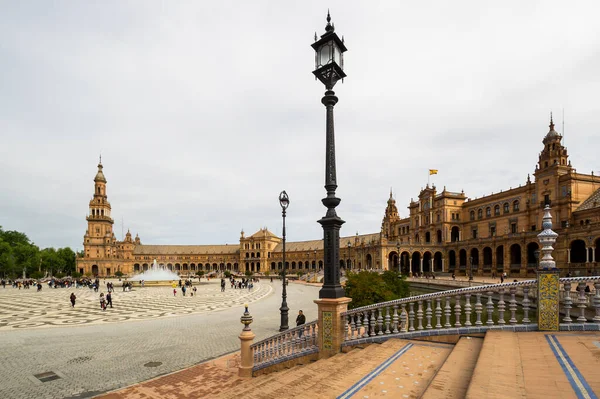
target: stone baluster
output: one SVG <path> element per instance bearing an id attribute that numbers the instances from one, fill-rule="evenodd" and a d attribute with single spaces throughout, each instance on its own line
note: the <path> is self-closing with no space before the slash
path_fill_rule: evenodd
<path id="1" fill-rule="evenodd" d="M 415 303 L 411 302 L 409 304 L 409 327 L 408 331 L 411 332 L 411 331 L 415 331 L 414 323 L 415 315 L 414 308 L 414 304 Z"/>
<path id="2" fill-rule="evenodd" d="M 563 318 L 563 322 L 568 324 L 572 323 L 572 320 L 570 316 L 571 307 L 572 303 L 571 294 L 571 284 L 570 282 L 566 282 L 565 284 L 564 282 L 564 291 L 565 295 L 564 302 L 564 307 L 565 317 Z"/>
<path id="3" fill-rule="evenodd" d="M 423 301 L 418 301 L 417 320 L 417 330 L 423 330 Z"/>
<path id="4" fill-rule="evenodd" d="M 464 306 L 465 312 L 465 326 L 472 326 L 471 319 L 471 317 L 472 309 L 470 300 L 471 294 L 467 293 L 466 295 L 465 293 L 465 308 Z"/>
<path id="5" fill-rule="evenodd" d="M 390 320 L 391 320 L 390 316 L 389 307 L 386 307 L 385 324 L 385 334 L 389 334 L 391 333 L 390 326 Z"/>
<path id="6" fill-rule="evenodd" d="M 362 320 L 363 328 L 363 338 L 365 338 L 369 337 L 369 328 L 368 311 L 364 311 L 363 314 L 363 322 Z"/>
<path id="7" fill-rule="evenodd" d="M 445 306 L 444 310 L 445 322 L 444 327 L 446 328 L 450 328 L 452 327 L 450 322 L 451 310 L 450 301 L 450 297 L 445 297 Z"/>
<path id="8" fill-rule="evenodd" d="M 344 341 L 350 339 L 350 318 L 348 315 L 344 315 L 346 316 L 343 316 L 345 321 L 344 324 L 344 337 L 343 339 Z"/>
<path id="9" fill-rule="evenodd" d="M 291 333 L 291 345 L 288 345 L 288 347 L 291 347 L 289 351 L 288 349 L 288 353 L 291 352 L 291 354 L 294 354 L 296 349 L 296 345 L 298 341 L 297 338 L 296 333 L 297 335 L 297 330 L 293 330 Z"/>
<path id="10" fill-rule="evenodd" d="M 363 336 L 362 323 L 362 315 L 361 313 L 357 313 L 355 314 L 356 322 L 356 326 L 357 338 L 359 339 Z"/>
<path id="11" fill-rule="evenodd" d="M 397 334 L 399 332 L 398 325 L 399 320 L 398 313 L 398 306 L 399 305 L 395 304 L 393 306 L 393 313 L 392 320 L 393 328 L 392 332 L 393 334 Z"/>
<path id="12" fill-rule="evenodd" d="M 376 335 L 375 331 L 376 319 L 375 315 L 376 309 L 372 309 L 370 312 L 369 327 L 369 336 L 374 336 Z"/>
<path id="13" fill-rule="evenodd" d="M 381 308 L 378 309 L 377 326 L 377 335 L 383 335 L 383 319 L 382 315 L 383 309 Z"/>
<path id="14" fill-rule="evenodd" d="M 436 320 L 436 324 L 435 328 L 437 329 L 441 329 L 442 327 L 441 323 L 442 319 L 441 299 L 442 298 L 436 298 L 436 307 L 435 312 Z"/>
<path id="15" fill-rule="evenodd" d="M 503 325 L 505 324 L 505 320 L 504 315 L 505 309 L 504 292 L 504 288 L 500 288 L 499 290 L 499 294 L 498 309 L 499 316 L 498 317 L 498 323 L 499 325 Z"/>
<path id="16" fill-rule="evenodd" d="M 354 315 L 350 315 L 350 338 L 348 339 L 354 339 L 356 328 L 355 319 L 355 315 L 353 314 Z"/>
<path id="17" fill-rule="evenodd" d="M 511 317 L 509 321 L 510 325 L 514 325 L 517 323 L 516 314 L 517 307 L 516 294 L 516 287 L 511 287 L 510 290 L 511 298 L 509 302 L 509 308 L 511 313 Z"/>
<path id="18" fill-rule="evenodd" d="M 593 299 L 593 303 L 595 308 L 595 313 L 594 322 L 600 322 L 600 281 L 596 280 L 594 283 L 595 290 L 595 294 Z"/>
<path id="19" fill-rule="evenodd" d="M 476 314 L 476 320 L 475 325 L 477 326 L 481 326 L 482 324 L 481 318 L 482 314 L 482 310 L 483 306 L 482 305 L 481 298 L 482 294 L 478 292 L 476 294 L 475 312 Z"/>
<path id="20" fill-rule="evenodd" d="M 459 293 L 455 298 L 455 304 L 454 308 L 455 312 L 455 327 L 461 327 L 461 300 L 461 296 Z"/>
<path id="21" fill-rule="evenodd" d="M 401 310 L 400 319 L 401 324 L 399 330 L 402 332 L 407 332 L 408 330 L 408 320 L 406 308 L 406 304 L 402 302 L 401 306 Z"/>
<path id="22" fill-rule="evenodd" d="M 587 320 L 585 316 L 585 310 L 587 306 L 587 299 L 585 291 L 585 288 L 587 284 L 585 282 L 581 282 L 578 284 L 579 296 L 578 305 L 577 305 L 580 310 L 580 315 L 577 319 L 577 321 L 581 323 L 585 323 Z"/>
<path id="23" fill-rule="evenodd" d="M 317 329 L 317 324 L 315 323 L 316 324 L 312 324 L 312 335 L 311 333 L 312 341 L 312 346 L 317 346 L 317 334 L 316 327 Z"/>
<path id="24" fill-rule="evenodd" d="M 427 299 L 427 305 L 426 316 L 427 322 L 426 329 L 432 329 L 431 321 L 432 317 L 432 303 L 431 299 Z"/>
<path id="25" fill-rule="evenodd" d="M 524 285 L 523 289 L 523 293 L 524 297 L 522 302 L 523 308 L 524 317 L 523 318 L 523 324 L 529 324 L 530 322 L 529 316 L 530 302 L 528 296 L 530 288 Z"/>
<path id="26" fill-rule="evenodd" d="M 494 307 L 492 298 L 493 292 L 491 291 L 487 291 L 488 300 L 486 304 L 487 315 L 487 319 L 486 323 L 489 327 L 490 326 L 494 325 L 493 318 L 493 311 Z"/>

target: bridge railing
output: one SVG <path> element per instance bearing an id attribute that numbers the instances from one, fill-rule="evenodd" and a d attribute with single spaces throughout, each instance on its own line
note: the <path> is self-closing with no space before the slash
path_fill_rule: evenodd
<path id="1" fill-rule="evenodd" d="M 345 325 L 344 337 L 344 345 L 351 345 L 365 339 L 380 338 L 385 339 L 385 336 L 419 335 L 438 335 L 447 330 L 458 329 L 449 333 L 483 332 L 490 328 L 501 326 L 525 326 L 524 331 L 537 329 L 535 302 L 537 286 L 537 279 L 517 282 L 463 288 L 400 299 L 353 309 L 341 314 Z M 561 278 L 560 322 L 564 324 L 581 323 L 600 323 L 600 276 L 589 277 Z M 590 283 L 594 285 L 594 296 L 585 292 L 585 286 Z"/>
<path id="2" fill-rule="evenodd" d="M 299 357 L 318 352 L 317 337 L 317 320 L 299 326 L 282 332 L 255 343 L 250 346 L 254 362 L 253 370 L 255 371 L 279 363 Z"/>

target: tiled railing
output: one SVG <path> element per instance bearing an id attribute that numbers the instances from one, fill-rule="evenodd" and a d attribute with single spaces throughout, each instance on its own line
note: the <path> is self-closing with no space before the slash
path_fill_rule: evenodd
<path id="1" fill-rule="evenodd" d="M 253 354 L 254 364 L 253 370 L 255 371 L 276 364 L 299 357 L 318 352 L 317 337 L 317 322 L 316 320 L 309 323 L 293 328 L 270 337 L 251 345 L 251 349 Z"/>
<path id="2" fill-rule="evenodd" d="M 533 331 L 537 329 L 535 310 L 531 306 L 536 297 L 537 279 L 518 282 L 463 288 L 400 299 L 350 310 L 341 314 L 345 320 L 344 345 L 352 345 L 365 341 L 369 342 L 380 341 L 392 336 L 405 337 L 483 332 L 489 329 L 507 329 L 515 331 Z M 583 329 L 600 330 L 600 324 L 588 325 L 580 328 L 570 327 L 571 324 L 600 323 L 600 275 L 594 277 L 561 278 L 560 322 L 563 329 Z M 588 283 L 593 284 L 592 296 L 584 290 Z"/>

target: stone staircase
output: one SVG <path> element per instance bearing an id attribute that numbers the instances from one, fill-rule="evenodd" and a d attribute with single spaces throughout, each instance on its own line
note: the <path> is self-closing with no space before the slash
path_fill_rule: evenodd
<path id="1" fill-rule="evenodd" d="M 437 371 L 451 351 L 454 345 L 391 339 L 381 344 L 371 344 L 363 348 L 357 347 L 347 353 L 340 353 L 330 358 L 257 377 L 245 381 L 215 397 L 222 398 L 232 398 L 236 397 L 270 399 L 291 398 L 302 398 L 371 397 L 385 396 L 390 397 L 420 397 L 427 387 Z"/>

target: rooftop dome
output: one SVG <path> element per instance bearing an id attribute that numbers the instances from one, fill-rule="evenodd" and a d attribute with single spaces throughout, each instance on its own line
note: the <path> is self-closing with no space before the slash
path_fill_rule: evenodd
<path id="1" fill-rule="evenodd" d="M 102 171 L 103 167 L 101 163 L 99 163 L 98 166 L 98 171 L 94 179 L 95 182 L 102 182 L 106 183 L 106 179 Z"/>
<path id="2" fill-rule="evenodd" d="M 546 135 L 543 141 L 545 145 L 545 143 L 554 139 L 559 138 L 559 140 L 562 136 L 554 129 L 554 125 L 555 126 L 553 122 L 552 116 L 551 114 L 551 118 L 549 127 L 549 131 Z"/>

